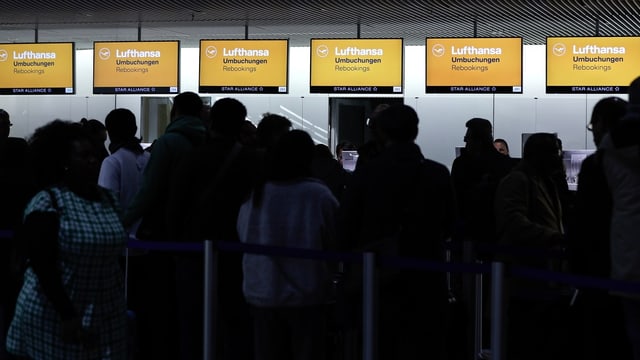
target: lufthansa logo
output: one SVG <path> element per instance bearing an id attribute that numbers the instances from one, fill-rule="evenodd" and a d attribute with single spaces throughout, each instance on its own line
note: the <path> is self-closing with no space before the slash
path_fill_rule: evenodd
<path id="1" fill-rule="evenodd" d="M 3 62 L 7 60 L 8 58 L 8 54 L 6 50 L 4 49 L 0 49 L 0 62 Z"/>
<path id="2" fill-rule="evenodd" d="M 323 58 L 328 56 L 329 54 L 329 48 L 325 45 L 319 45 L 316 49 L 316 53 L 318 57 L 322 57 Z"/>
<path id="3" fill-rule="evenodd" d="M 104 60 L 108 60 L 110 57 L 110 50 L 107 48 L 101 48 L 98 53 L 100 58 L 100 59 Z"/>
<path id="4" fill-rule="evenodd" d="M 441 57 L 441 56 L 445 55 L 445 47 L 441 44 L 434 44 L 432 48 L 432 54 L 437 57 Z"/>
<path id="5" fill-rule="evenodd" d="M 208 58 L 212 59 L 216 57 L 217 55 L 217 48 L 214 46 L 209 46 L 205 49 L 205 53 Z"/>
<path id="6" fill-rule="evenodd" d="M 563 56 L 566 52 L 566 46 L 562 43 L 558 43 L 554 45 L 553 46 L 552 51 L 554 55 L 559 56 Z"/>

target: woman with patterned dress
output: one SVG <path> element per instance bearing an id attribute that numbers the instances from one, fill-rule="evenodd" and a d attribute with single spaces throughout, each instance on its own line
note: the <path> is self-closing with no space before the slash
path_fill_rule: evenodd
<path id="1" fill-rule="evenodd" d="M 126 312 L 122 274 L 118 262 L 126 243 L 127 236 L 121 222 L 117 201 L 113 194 L 97 185 L 99 165 L 88 137 L 80 124 L 56 120 L 36 130 L 30 141 L 30 150 L 33 158 L 36 177 L 42 190 L 33 197 L 25 211 L 24 223 L 19 238 L 23 243 L 28 260 L 28 267 L 24 274 L 24 282 L 18 298 L 15 314 L 7 339 L 7 348 L 14 355 L 38 360 L 57 359 L 126 359 Z"/>

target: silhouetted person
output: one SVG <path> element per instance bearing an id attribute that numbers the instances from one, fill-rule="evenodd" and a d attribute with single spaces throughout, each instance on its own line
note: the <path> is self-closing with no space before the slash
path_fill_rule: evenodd
<path id="1" fill-rule="evenodd" d="M 382 112 L 391 106 L 388 104 L 379 104 L 374 110 L 369 117 L 366 124 L 372 139 L 358 147 L 358 157 L 355 168 L 364 166 L 369 162 L 379 156 L 384 147 L 384 140 L 382 140 L 383 136 L 380 131 L 379 124 L 379 117 Z"/>
<path id="2" fill-rule="evenodd" d="M 600 148 L 600 143 L 609 130 L 617 125 L 626 112 L 628 103 L 619 97 L 609 97 L 600 100 L 594 107 L 588 129 L 592 130 L 593 140 L 599 152 L 590 155 L 582 162 L 578 179 L 574 218 L 568 233 L 569 243 L 568 249 L 571 256 L 571 270 L 579 274 L 609 278 L 611 268 L 610 231 L 612 208 L 612 200 L 604 172 L 602 161 L 603 152 Z M 631 359 L 630 346 L 624 330 L 624 322 L 621 305 L 618 298 L 610 295 L 607 290 L 580 288 L 576 303 L 581 315 L 578 330 L 581 342 L 576 349 L 583 352 L 576 354 L 583 359 L 594 360 L 606 358 Z"/>
<path id="3" fill-rule="evenodd" d="M 611 191 L 613 206 L 611 220 L 611 275 L 612 279 L 636 282 L 640 281 L 640 244 L 637 239 L 640 232 L 640 142 L 637 137 L 640 132 L 640 78 L 636 78 L 630 85 L 629 94 L 629 107 L 625 116 L 603 138 L 600 144 L 603 152 L 602 161 L 607 182 Z M 640 301 L 637 294 L 631 294 L 623 292 L 614 292 L 619 296 L 622 303 L 626 325 L 627 334 L 632 347 L 633 359 L 640 360 Z"/>
<path id="4" fill-rule="evenodd" d="M 35 192 L 32 173 L 28 159 L 27 142 L 21 138 L 9 137 L 12 124 L 10 120 L 10 115 L 4 110 L 0 108 L 0 226 L 0 230 L 14 231 L 21 223 L 24 209 L 28 201 Z M 13 314 L 13 310 L 18 292 L 22 284 L 17 273 L 21 270 L 16 262 L 14 241 L 7 239 L 0 239 L 0 289 L 2 289 L 0 297 L 0 358 L 7 356 L 5 352 L 5 337 Z"/>
<path id="5" fill-rule="evenodd" d="M 108 155 L 109 157 L 109 152 L 106 148 L 105 142 L 107 139 L 107 130 L 104 124 L 98 120 L 94 119 L 90 119 L 82 118 L 80 122 L 87 132 L 91 138 L 92 144 L 96 152 L 96 156 L 100 164 Z"/>
<path id="6" fill-rule="evenodd" d="M 140 144 L 140 139 L 136 137 L 137 128 L 135 115 L 129 109 L 115 109 L 110 112 L 105 119 L 105 124 L 110 140 L 109 150 L 112 154 L 103 160 L 98 181 L 99 185 L 111 190 L 118 196 L 121 205 L 125 210 L 131 203 L 142 183 L 142 175 L 150 156 L 149 152 L 145 152 Z M 131 234 L 136 234 L 137 224 L 130 229 Z"/>
<path id="7" fill-rule="evenodd" d="M 184 92 L 174 97 L 171 113 L 171 120 L 164 133 L 154 142 L 153 149 L 143 175 L 142 185 L 125 214 L 124 224 L 130 226 L 139 219 L 143 218 L 136 235 L 142 239 L 175 241 L 179 239 L 172 238 L 170 230 L 176 219 L 171 217 L 171 212 L 178 210 L 169 204 L 170 194 L 186 175 L 178 170 L 196 148 L 203 146 L 206 136 L 206 129 L 201 117 L 203 104 L 201 98 L 193 92 Z M 144 358 L 163 359 L 174 359 L 178 357 L 178 324 L 175 290 L 175 266 L 173 256 L 158 252 L 151 252 L 142 259 L 136 268 L 130 270 L 142 272 L 143 281 L 130 289 L 129 296 L 136 306 L 135 310 L 138 316 L 141 351 Z"/>
<path id="8" fill-rule="evenodd" d="M 371 249 L 385 255 L 398 255 L 439 261 L 444 258 L 444 242 L 452 233 L 454 210 L 452 185 L 446 166 L 424 158 L 419 147 L 414 143 L 418 132 L 418 117 L 413 109 L 405 105 L 394 105 L 381 112 L 376 123 L 380 143 L 384 146 L 381 153 L 364 166 L 356 168 L 345 194 L 342 245 L 350 244 L 356 249 Z M 381 269 L 379 345 L 380 359 L 444 359 L 446 343 L 445 333 L 447 292 L 444 274 L 435 272 L 399 271 Z"/>
<path id="9" fill-rule="evenodd" d="M 329 148 L 323 144 L 316 144 L 314 150 L 314 155 L 312 165 L 312 176 L 324 182 L 329 188 L 336 199 L 341 200 L 344 190 L 349 178 L 349 174 L 332 155 Z"/>
<path id="10" fill-rule="evenodd" d="M 37 359 L 125 359 L 127 350 L 126 317 L 123 278 L 118 261 L 126 246 L 127 235 L 121 221 L 118 201 L 111 192 L 97 185 L 99 165 L 89 138 L 83 128 L 77 123 L 56 120 L 37 129 L 29 141 L 39 191 L 30 201 L 26 208 L 24 224 L 18 236 L 23 243 L 29 260 L 24 279 L 7 339 L 7 347 L 10 352 L 22 358 Z"/>
<path id="11" fill-rule="evenodd" d="M 500 139 L 495 139 L 493 143 L 497 151 L 504 155 L 509 156 L 510 156 L 509 147 L 507 141 L 503 139 L 498 138 Z"/>
<path id="12" fill-rule="evenodd" d="M 183 175 L 171 190 L 169 201 L 171 225 L 168 232 L 177 240 L 190 242 L 208 240 L 239 241 L 235 226 L 240 206 L 246 200 L 256 179 L 259 166 L 255 148 L 243 145 L 240 140 L 247 113 L 246 107 L 238 100 L 231 98 L 221 98 L 211 106 L 209 136 L 204 145 L 189 156 L 177 169 Z M 218 270 L 221 275 L 218 279 L 217 305 L 218 322 L 216 332 L 218 359 L 249 360 L 253 355 L 253 348 L 250 313 L 242 294 L 241 253 L 221 252 L 218 256 Z M 177 293 L 179 306 L 181 358 L 197 359 L 202 357 L 202 303 L 203 263 L 201 254 L 175 256 L 177 268 Z"/>
<path id="13" fill-rule="evenodd" d="M 248 120 L 244 120 L 240 133 L 239 137 L 239 141 L 243 146 L 253 148 L 257 147 L 257 128 L 252 122 Z"/>
<path id="14" fill-rule="evenodd" d="M 240 241 L 246 243 L 320 250 L 334 248 L 338 203 L 327 187 L 319 181 L 311 177 L 311 164 L 313 160 L 314 145 L 310 136 L 302 130 L 293 130 L 282 135 L 275 145 L 269 149 L 269 163 L 266 168 L 265 182 L 257 184 L 249 200 L 241 206 L 237 226 Z M 255 332 L 256 360 L 278 360 L 282 359 L 305 360 L 325 360 L 328 292 L 329 273 L 327 265 L 323 261 L 245 254 L 243 260 L 244 281 L 243 286 L 244 295 L 253 310 Z"/>
<path id="15" fill-rule="evenodd" d="M 458 234 L 458 240 L 469 240 L 475 242 L 486 242 L 493 243 L 497 242 L 495 227 L 495 217 L 493 207 L 496 188 L 501 179 L 511 170 L 512 164 L 510 160 L 496 150 L 493 144 L 492 125 L 488 120 L 480 118 L 473 118 L 466 122 L 467 131 L 464 137 L 465 147 L 461 155 L 454 160 L 451 171 L 457 201 L 459 209 Z"/>
<path id="16" fill-rule="evenodd" d="M 529 137 L 524 147 L 522 161 L 501 182 L 497 190 L 495 206 L 497 226 L 500 242 L 515 247 L 537 250 L 541 252 L 560 249 L 565 246 L 562 221 L 562 209 L 559 191 L 552 175 L 562 164 L 556 135 L 546 133 L 536 133 Z M 509 283 L 508 326 L 506 332 L 508 358 L 519 359 L 566 359 L 572 356 L 566 352 L 572 346 L 568 339 L 572 334 L 568 331 L 569 293 L 567 288 L 542 281 L 513 278 Z M 562 259 L 544 254 L 532 254 L 527 257 L 508 254 L 500 255 L 507 263 L 561 272 L 564 268 Z"/>

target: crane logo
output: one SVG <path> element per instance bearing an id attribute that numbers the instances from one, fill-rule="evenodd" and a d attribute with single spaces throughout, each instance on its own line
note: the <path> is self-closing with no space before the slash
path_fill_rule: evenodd
<path id="1" fill-rule="evenodd" d="M 110 49 L 106 48 L 101 48 L 98 53 L 99 56 L 101 60 L 107 60 L 110 58 L 111 52 L 110 54 Z"/>
<path id="2" fill-rule="evenodd" d="M 322 57 L 323 58 L 328 56 L 329 54 L 329 50 L 328 46 L 324 45 L 319 45 L 316 49 L 316 53 L 318 57 Z"/>
<path id="3" fill-rule="evenodd" d="M 445 49 L 444 45 L 440 44 L 434 44 L 432 48 L 432 54 L 437 57 L 442 57 L 444 54 L 445 56 Z"/>
<path id="4" fill-rule="evenodd" d="M 563 56 L 566 52 L 566 48 L 565 44 L 561 43 L 556 43 L 558 44 L 554 44 L 552 48 L 552 51 L 555 56 Z"/>
<path id="5" fill-rule="evenodd" d="M 217 48 L 214 46 L 209 46 L 205 49 L 205 53 L 208 58 L 212 59 L 216 57 L 218 52 Z"/>

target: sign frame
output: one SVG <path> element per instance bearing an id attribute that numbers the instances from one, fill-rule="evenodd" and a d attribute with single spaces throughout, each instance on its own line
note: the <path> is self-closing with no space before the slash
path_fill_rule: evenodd
<path id="1" fill-rule="evenodd" d="M 199 52 L 199 60 L 198 93 L 241 94 L 266 94 L 270 95 L 281 94 L 288 94 L 290 86 L 289 81 L 290 69 L 289 65 L 290 57 L 290 43 L 289 39 L 200 39 L 198 48 Z M 249 85 L 235 85 L 231 84 L 227 85 L 202 85 L 202 59 L 202 43 L 206 41 L 229 42 L 238 42 L 240 43 L 244 41 L 261 42 L 270 42 L 277 41 L 286 43 L 286 52 L 285 83 L 284 90 L 282 86 L 268 86 L 263 84 Z"/>
<path id="2" fill-rule="evenodd" d="M 338 94 L 379 95 L 403 95 L 405 91 L 404 76 L 404 65 L 405 59 L 404 54 L 405 50 L 404 45 L 404 38 L 399 38 L 395 37 L 393 38 L 311 38 L 309 41 L 310 61 L 309 78 L 309 92 L 312 94 Z M 315 85 L 312 83 L 313 61 L 313 42 L 322 40 L 333 41 L 358 41 L 367 40 L 377 41 L 392 40 L 400 42 L 400 82 L 399 89 L 395 86 L 365 85 Z"/>
<path id="3" fill-rule="evenodd" d="M 549 54 L 548 43 L 549 39 L 619 39 L 623 38 L 628 39 L 637 39 L 639 44 L 638 47 L 640 53 L 640 36 L 547 36 L 545 39 L 545 93 L 550 94 L 627 94 L 631 82 L 635 77 L 640 76 L 640 72 L 636 76 L 629 80 L 628 84 L 614 85 L 594 84 L 588 85 L 549 85 Z M 640 56 L 638 58 L 640 61 Z"/>
<path id="4" fill-rule="evenodd" d="M 137 41 L 134 40 L 130 41 L 93 41 L 93 94 L 120 95 L 176 95 L 180 93 L 180 75 L 181 45 L 180 40 L 145 40 Z M 176 52 L 176 86 L 151 86 L 147 85 L 131 86 L 96 86 L 96 45 L 101 43 L 116 44 L 124 43 L 131 44 L 138 44 L 143 43 L 147 44 L 152 43 L 175 43 L 177 47 Z M 122 88 L 122 91 L 117 90 Z"/>
<path id="5" fill-rule="evenodd" d="M 425 44 L 425 94 L 523 94 L 523 86 L 524 68 L 523 64 L 524 50 L 523 38 L 520 36 L 511 36 L 507 37 L 425 37 Z M 430 86 L 428 79 L 428 66 L 429 68 L 428 53 L 430 50 L 427 44 L 428 40 L 435 40 L 433 39 L 452 40 L 464 39 L 473 41 L 479 39 L 486 40 L 520 39 L 520 73 L 519 86 L 497 85 L 458 85 L 454 84 L 450 85 L 438 85 Z M 487 91 L 482 88 L 488 88 Z M 460 88 L 459 91 L 455 89 Z"/>
<path id="6" fill-rule="evenodd" d="M 70 64 L 71 68 L 71 87 L 52 87 L 48 86 L 40 87 L 14 87 L 0 88 L 0 95 L 71 95 L 76 94 L 76 53 L 75 42 L 53 41 L 55 42 L 36 42 L 30 43 L 26 42 L 14 43 L 4 43 L 0 44 L 0 47 L 5 46 L 17 46 L 21 45 L 25 46 L 36 45 L 34 46 L 43 45 L 71 45 L 71 60 Z"/>

